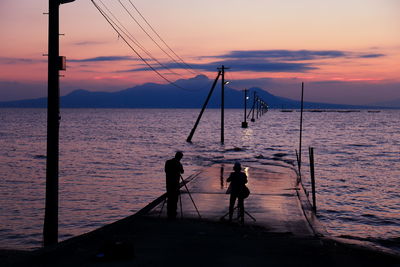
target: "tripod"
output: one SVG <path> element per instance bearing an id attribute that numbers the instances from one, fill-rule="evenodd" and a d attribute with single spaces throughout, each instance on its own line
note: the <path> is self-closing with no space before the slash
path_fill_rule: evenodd
<path id="1" fill-rule="evenodd" d="M 249 213 L 244 209 L 244 205 L 243 208 L 243 216 L 240 212 L 240 208 L 239 210 L 238 204 L 234 209 L 235 211 L 237 208 L 238 212 L 238 216 L 237 219 L 242 219 L 242 222 L 244 222 L 244 215 L 246 215 L 250 217 L 255 223 L 256 221 L 256 219 Z M 220 220 L 224 220 L 225 218 L 229 213 L 229 211 L 221 217 Z"/>
<path id="2" fill-rule="evenodd" d="M 199 217 L 201 220 L 201 216 L 197 207 L 187 186 L 185 181 L 184 180 L 182 176 L 180 176 L 181 179 L 183 184 L 185 187 L 186 191 L 188 194 Z M 181 218 L 183 218 L 183 214 L 182 203 L 181 194 L 179 194 L 180 210 L 181 214 Z M 160 217 L 163 210 L 165 204 L 167 200 L 167 198 L 165 198 L 160 211 L 159 213 L 159 217 Z"/>

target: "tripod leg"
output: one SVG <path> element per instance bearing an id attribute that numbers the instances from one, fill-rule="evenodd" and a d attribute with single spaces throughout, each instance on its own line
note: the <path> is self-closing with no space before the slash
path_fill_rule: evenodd
<path id="1" fill-rule="evenodd" d="M 253 221 L 257 221 L 256 220 L 251 214 L 246 211 L 243 212 L 250 217 Z"/>
<path id="2" fill-rule="evenodd" d="M 182 175 L 181 177 L 182 181 L 186 189 L 187 193 L 188 193 L 191 200 L 193 204 L 200 219 L 201 219 L 201 216 L 195 203 L 187 186 L 186 187 L 186 182 L 184 181 Z"/>
<path id="3" fill-rule="evenodd" d="M 179 194 L 180 207 L 181 219 L 183 218 L 183 214 L 182 203 L 181 194 Z"/>
<path id="4" fill-rule="evenodd" d="M 241 222 L 239 223 L 243 225 L 244 223 L 244 215 L 243 208 L 239 206 L 237 207 L 238 211 L 238 221 Z"/>
<path id="5" fill-rule="evenodd" d="M 243 198 L 239 198 L 238 203 L 238 220 L 240 217 L 240 220 L 241 224 L 244 224 L 244 200 Z"/>
<path id="6" fill-rule="evenodd" d="M 221 220 L 225 218 L 229 213 L 229 211 L 223 215 L 220 219 Z"/>
<path id="7" fill-rule="evenodd" d="M 229 213 L 229 211 L 223 215 L 220 219 L 221 220 L 223 220 Z M 233 209 L 236 210 L 238 207 L 237 206 Z"/>
<path id="8" fill-rule="evenodd" d="M 158 217 L 161 217 L 162 212 L 165 204 L 167 200 L 167 198 L 165 198 L 163 202 L 162 206 L 159 213 Z"/>

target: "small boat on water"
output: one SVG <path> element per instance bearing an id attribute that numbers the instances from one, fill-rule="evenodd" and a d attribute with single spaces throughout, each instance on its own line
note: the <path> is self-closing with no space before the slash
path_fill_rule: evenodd
<path id="1" fill-rule="evenodd" d="M 369 110 L 366 112 L 371 113 L 378 113 L 382 111 L 378 110 Z"/>

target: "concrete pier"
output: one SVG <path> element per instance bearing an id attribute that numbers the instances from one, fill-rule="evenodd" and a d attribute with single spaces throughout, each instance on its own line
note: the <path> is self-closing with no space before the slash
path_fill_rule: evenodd
<path id="1" fill-rule="evenodd" d="M 166 207 L 160 212 L 166 195 L 161 196 L 134 215 L 86 234 L 65 241 L 55 246 L 31 252 L 11 251 L 0 251 L 0 260 L 3 266 L 307 266 L 400 266 L 399 256 L 357 245 L 345 244 L 323 236 L 324 232 L 311 212 L 301 186 L 297 184 L 297 175 L 293 168 L 280 161 L 272 161 L 268 164 L 256 166 L 242 163 L 249 180 L 248 184 L 251 194 L 245 201 L 245 209 L 256 221 L 246 215 L 244 226 L 236 222 L 230 223 L 221 218 L 228 212 L 229 195 L 225 194 L 227 187 L 226 180 L 232 170 L 232 164 L 220 164 L 211 166 L 188 178 L 187 186 L 201 215 L 200 220 L 187 191 L 182 186 L 182 219 L 178 204 L 178 219 L 169 221 L 166 217 Z"/>
<path id="2" fill-rule="evenodd" d="M 313 232 L 308 223 L 303 213 L 297 193 L 298 188 L 297 183 L 297 176 L 295 172 L 287 166 L 271 165 L 258 166 L 258 167 L 247 166 L 243 164 L 244 170 L 248 177 L 248 186 L 251 192 L 250 196 L 245 201 L 245 211 L 256 219 L 256 222 L 252 218 L 245 214 L 245 224 L 261 226 L 271 232 L 280 233 L 289 233 L 300 236 L 312 236 Z M 232 171 L 232 164 L 218 164 L 210 167 L 201 172 L 193 181 L 189 182 L 187 186 L 197 206 L 202 218 L 212 221 L 219 221 L 228 212 L 229 200 L 229 196 L 225 193 L 227 189 L 228 185 L 226 181 Z M 181 191 L 183 218 L 198 218 L 198 215 L 192 202 L 183 186 Z M 162 204 L 154 208 L 149 214 L 154 216 L 159 214 Z M 166 210 L 164 207 L 162 215 L 166 217 Z M 178 202 L 178 218 L 181 216 Z"/>

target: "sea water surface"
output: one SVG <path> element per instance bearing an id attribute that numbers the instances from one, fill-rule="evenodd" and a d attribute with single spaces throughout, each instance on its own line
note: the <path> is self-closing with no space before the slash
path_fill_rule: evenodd
<path id="1" fill-rule="evenodd" d="M 244 129 L 240 127 L 243 116 L 243 110 L 225 110 L 225 145 L 220 145 L 220 110 L 206 110 L 190 145 L 185 141 L 199 113 L 198 109 L 63 109 L 60 130 L 60 193 L 59 228 L 61 240 L 87 232 L 132 214 L 163 193 L 165 189 L 164 162 L 173 156 L 176 150 L 182 150 L 184 154 L 183 162 L 186 176 L 213 163 L 241 160 L 244 165 L 259 164 L 275 158 L 296 164 L 295 150 L 299 148 L 299 112 L 283 112 L 271 110 Z M 308 146 L 314 146 L 318 216 L 332 235 L 372 241 L 399 250 L 400 231 L 400 110 L 387 110 L 375 113 L 364 110 L 358 112 L 304 112 L 303 148 L 303 179 L 309 188 L 308 155 Z M 46 154 L 46 109 L 0 109 L 0 248 L 11 248 L 28 249 L 41 247 L 44 211 Z"/>

